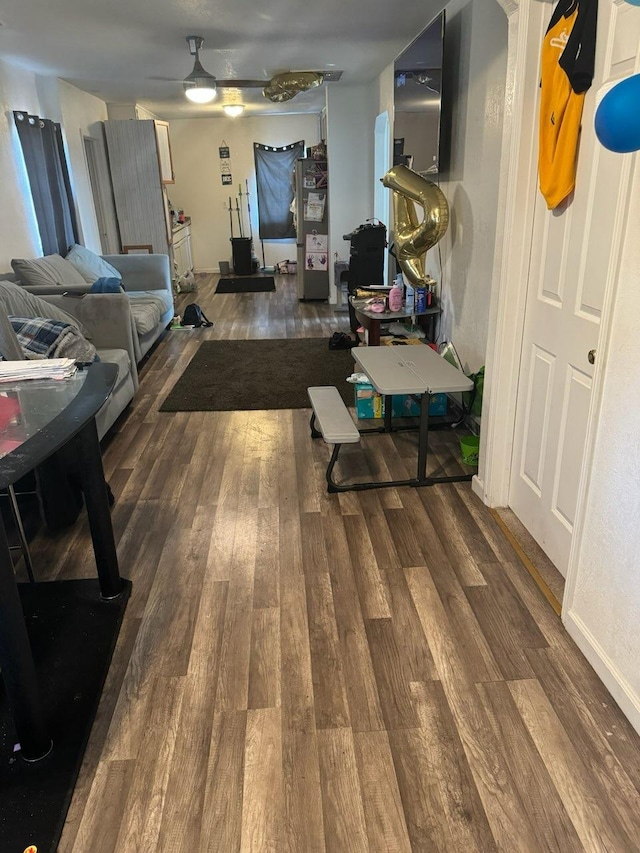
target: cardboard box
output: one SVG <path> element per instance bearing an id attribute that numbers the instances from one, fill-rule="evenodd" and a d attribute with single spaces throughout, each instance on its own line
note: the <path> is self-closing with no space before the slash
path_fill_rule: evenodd
<path id="1" fill-rule="evenodd" d="M 355 401 L 356 415 L 358 419 L 382 418 L 384 414 L 384 401 L 382 396 L 374 390 L 373 386 L 367 383 L 357 383 L 355 386 Z"/>
<path id="2" fill-rule="evenodd" d="M 447 413 L 448 398 L 446 393 L 438 393 L 431 395 L 429 409 L 430 416 L 445 416 Z"/>
<path id="3" fill-rule="evenodd" d="M 388 346 L 396 346 L 419 345 L 424 345 L 424 341 L 419 338 L 403 338 L 396 336 L 385 336 L 381 338 L 381 344 Z"/>
<path id="4" fill-rule="evenodd" d="M 384 398 L 376 392 L 372 385 L 358 382 L 355 386 L 355 401 L 356 415 L 358 419 L 384 418 Z M 402 417 L 417 417 L 420 413 L 419 404 L 409 395 L 395 395 L 392 399 L 392 414 L 393 418 Z M 430 416 L 439 416 L 446 415 L 447 409 L 447 395 L 443 393 L 431 395 L 429 410 Z"/>

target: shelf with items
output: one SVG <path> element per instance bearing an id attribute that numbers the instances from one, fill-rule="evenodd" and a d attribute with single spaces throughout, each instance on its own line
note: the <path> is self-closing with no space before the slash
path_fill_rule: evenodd
<path id="1" fill-rule="evenodd" d="M 327 161 L 313 161 L 307 160 L 306 163 L 303 178 L 303 188 L 312 190 L 319 189 L 326 189 L 328 185 L 328 166 Z"/>
<path id="2" fill-rule="evenodd" d="M 187 281 L 191 282 L 193 278 L 193 262 L 191 250 L 191 237 L 190 222 L 186 222 L 175 227 L 173 231 L 173 243 L 172 250 L 174 270 L 174 281 L 178 292 L 192 288 L 182 287 Z"/>
<path id="3" fill-rule="evenodd" d="M 357 319 L 367 331 L 368 344 L 377 347 L 380 343 L 382 325 L 406 319 L 410 319 L 412 325 L 417 325 L 423 328 L 425 332 L 425 342 L 434 342 L 436 335 L 436 322 L 441 310 L 439 304 L 435 304 L 421 311 L 403 309 L 398 312 L 392 312 L 383 307 L 381 311 L 369 309 L 373 298 L 358 298 L 351 296 L 349 300 L 355 311 Z M 384 301 L 386 296 L 381 296 L 377 299 Z"/>

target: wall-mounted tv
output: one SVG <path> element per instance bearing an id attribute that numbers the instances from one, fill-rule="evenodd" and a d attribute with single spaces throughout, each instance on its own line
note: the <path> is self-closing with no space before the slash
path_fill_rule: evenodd
<path id="1" fill-rule="evenodd" d="M 394 142 L 393 165 L 403 164 L 422 174 L 436 174 L 443 170 L 443 138 L 442 103 L 443 64 L 445 26 L 445 13 L 443 10 L 396 59 L 394 65 L 394 123 L 393 130 Z"/>

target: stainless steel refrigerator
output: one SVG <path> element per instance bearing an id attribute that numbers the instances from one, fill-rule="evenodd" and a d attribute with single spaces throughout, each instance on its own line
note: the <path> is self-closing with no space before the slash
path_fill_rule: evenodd
<path id="1" fill-rule="evenodd" d="M 298 299 L 303 300 L 327 300 L 329 295 L 329 261 L 330 255 L 328 241 L 328 177 L 327 162 L 304 157 L 296 162 L 296 211 Z"/>

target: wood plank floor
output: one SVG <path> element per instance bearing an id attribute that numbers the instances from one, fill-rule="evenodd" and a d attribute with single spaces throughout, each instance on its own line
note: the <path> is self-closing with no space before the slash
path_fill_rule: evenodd
<path id="1" fill-rule="evenodd" d="M 493 517 L 464 484 L 327 496 L 323 474 L 330 449 L 309 437 L 307 411 L 160 414 L 157 408 L 204 338 L 328 337 L 347 322 L 326 304 L 298 304 L 293 277 L 278 277 L 276 294 L 213 295 L 213 275 L 181 302 L 197 301 L 216 325 L 210 330 L 168 333 L 145 363 L 135 404 L 105 447 L 105 469 L 117 500 L 113 513 L 122 573 L 134 581 L 133 592 L 59 849 L 65 853 L 156 851 L 335 853 L 398 851 L 625 851 L 640 850 L 640 741 L 594 674 L 523 567 Z M 83 520 L 69 534 L 35 540 L 33 550 L 40 577 L 80 578 L 91 571 L 91 545 Z M 412 464 L 415 436 L 405 432 L 399 437 L 374 436 L 344 455 L 352 470 L 403 472 Z"/>

